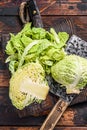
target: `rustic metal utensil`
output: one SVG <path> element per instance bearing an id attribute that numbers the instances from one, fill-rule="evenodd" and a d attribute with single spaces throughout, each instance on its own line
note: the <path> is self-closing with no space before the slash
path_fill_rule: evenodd
<path id="1" fill-rule="evenodd" d="M 47 78 L 50 88 L 50 92 L 59 97 L 60 97 L 50 113 L 49 114 L 45 121 L 40 129 L 41 130 L 53 130 L 55 126 L 63 114 L 66 109 L 70 104 L 74 98 L 75 98 L 77 94 L 68 94 L 70 95 L 66 94 L 66 89 L 65 88 L 61 88 L 60 85 L 61 84 L 59 84 L 53 80 L 54 79 L 50 76 L 47 77 Z"/>

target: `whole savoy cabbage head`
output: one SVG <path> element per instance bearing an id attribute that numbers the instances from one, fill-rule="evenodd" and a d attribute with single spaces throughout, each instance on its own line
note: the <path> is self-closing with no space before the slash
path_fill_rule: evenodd
<path id="1" fill-rule="evenodd" d="M 63 85 L 60 86 L 64 86 L 66 87 L 66 91 L 68 94 L 71 93 L 79 93 L 81 89 L 82 89 L 86 86 L 87 82 L 87 59 L 81 57 L 76 55 L 67 55 L 64 59 L 60 61 L 53 66 L 52 65 L 51 72 L 52 76 L 54 79 L 55 80 L 59 83 Z"/>

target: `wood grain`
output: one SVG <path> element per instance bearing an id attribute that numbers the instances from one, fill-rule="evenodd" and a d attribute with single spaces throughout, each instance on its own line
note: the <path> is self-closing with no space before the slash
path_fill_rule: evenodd
<path id="1" fill-rule="evenodd" d="M 10 126 L 6 127 L 0 127 L 0 130 L 39 130 L 40 127 L 36 126 L 30 127 L 13 127 Z M 57 127 L 53 130 L 87 130 L 87 127 Z"/>
<path id="2" fill-rule="evenodd" d="M 83 0 L 67 0 L 69 1 L 65 0 L 51 0 L 45 1 L 47 0 L 41 1 L 43 0 L 39 1 L 37 0 L 37 4 L 39 8 L 41 15 L 52 15 L 50 16 L 55 15 L 80 15 L 78 16 L 83 15 L 87 15 L 87 1 L 85 0 L 81 1 Z M 0 6 L 1 4 L 0 11 L 0 16 L 1 14 L 4 15 L 8 15 L 6 14 L 13 15 L 18 15 L 18 8 L 20 4 L 23 0 L 15 0 L 17 1 L 11 0 L 6 1 L 8 2 L 2 1 L 0 1 Z M 13 11 L 10 10 L 13 9 Z M 5 7 L 7 8 L 4 8 Z"/>
<path id="3" fill-rule="evenodd" d="M 75 34 L 82 38 L 83 39 L 87 41 L 87 24 L 86 19 L 87 17 L 85 16 L 77 16 L 77 20 L 75 16 L 71 17 L 73 16 L 57 16 L 53 17 L 55 16 L 51 16 L 47 17 L 46 16 L 42 17 L 44 25 L 44 26 L 48 31 L 50 27 L 56 28 L 54 29 L 58 32 L 59 31 L 65 31 L 70 34 L 70 36 L 73 34 Z M 4 17 L 2 16 L 0 27 L 0 29 L 2 33 L 1 36 L 2 34 L 2 45 L 1 45 L 3 50 L 2 51 L 6 50 L 5 49 L 5 45 L 7 44 L 6 40 L 8 40 L 6 35 L 9 35 L 7 34 L 11 32 L 15 32 L 15 33 L 21 30 L 22 26 L 23 26 L 19 18 L 19 17 L 10 17 L 8 16 L 6 21 L 5 19 L 5 15 Z M 4 72 L 6 71 L 2 70 L 5 69 L 7 72 L 6 68 L 6 64 L 4 62 L 4 56 L 1 52 L 0 58 L 1 56 L 0 61 L 1 64 L 0 65 L 1 69 L 0 74 L 0 86 L 8 86 L 8 80 L 9 82 L 8 74 Z M 11 22 L 9 24 L 9 17 L 10 19 Z M 12 22 L 13 21 L 15 22 Z M 6 82 L 3 82 L 4 81 Z"/>
<path id="4" fill-rule="evenodd" d="M 66 5 L 68 4 L 64 5 L 66 4 L 61 4 L 61 5 L 54 3 L 56 4 L 54 4 L 51 6 L 50 6 L 44 10 L 41 11 L 41 15 L 86 15 L 87 14 L 87 10 L 86 12 L 87 9 L 83 9 L 85 8 L 83 7 L 87 8 L 85 4 L 81 5 L 82 4 L 75 4 L 71 5 L 73 4 Z"/>
<path id="5" fill-rule="evenodd" d="M 49 103 L 49 98 L 48 99 L 46 102 L 43 102 L 43 105 L 34 104 L 33 106 L 33 104 L 28 107 L 28 115 L 23 118 L 20 118 L 18 114 L 18 110 L 14 107 L 13 106 L 9 98 L 9 91 L 8 93 L 9 89 L 6 87 L 0 87 L 0 125 L 4 125 L 5 126 L 9 125 L 14 126 L 14 125 L 17 126 L 40 126 L 44 121 L 47 115 L 50 111 L 54 105 L 55 103 L 52 96 L 51 94 L 50 96 L 51 99 Z M 76 105 L 69 107 L 68 108 L 64 113 L 57 125 L 60 126 L 87 126 L 87 113 L 86 115 L 87 107 L 87 102 L 85 103 L 84 103 Z M 36 111 L 36 117 L 32 116 L 33 113 L 34 115 Z M 20 115 L 22 113 L 23 116 L 23 111 L 20 111 Z M 47 101 L 48 103 L 46 103 Z M 46 116 L 43 116 L 44 115 Z"/>
<path id="6" fill-rule="evenodd" d="M 54 29 L 58 32 L 59 31 L 65 31 L 70 34 L 70 36 L 73 34 L 75 34 L 82 38 L 83 39 L 87 41 L 87 29 L 86 31 L 87 25 L 87 21 L 86 23 L 87 16 L 79 16 L 81 17 L 77 16 L 76 17 L 74 16 L 49 16 L 47 18 L 46 16 L 42 17 L 43 19 L 44 27 L 49 30 L 50 27 L 56 28 Z"/>
<path id="7" fill-rule="evenodd" d="M 57 123 L 58 122 L 65 111 L 67 107 L 68 107 L 70 103 L 65 101 L 64 100 L 60 98 L 54 106 L 52 110 L 51 111 L 42 125 L 40 129 L 41 130 L 53 130 L 55 127 Z"/>
<path id="8" fill-rule="evenodd" d="M 3 87 L 1 86 L 6 87 L 9 85 L 9 77 L 8 70 L 3 71 L 5 70 L 0 70 L 0 87 Z"/>
<path id="9" fill-rule="evenodd" d="M 26 116 L 26 112 L 25 114 L 24 111 L 17 112 L 19 111 L 13 107 L 9 98 L 9 73 L 6 65 L 4 62 L 5 58 L 4 51 L 6 43 L 6 41 L 5 36 L 11 32 L 14 33 L 18 33 L 16 32 L 20 31 L 23 26 L 23 25 L 20 20 L 19 15 L 19 11 L 18 13 L 20 3 L 26 0 L 10 0 L 4 1 L 6 0 L 1 0 L 0 3 L 0 126 L 4 125 L 2 126 L 4 127 L 0 127 L 1 130 L 38 130 L 55 103 L 56 101 L 56 97 L 54 101 L 53 99 L 53 95 L 50 95 L 51 101 L 47 104 L 44 103 L 44 105 L 43 109 L 41 109 L 42 106 L 37 105 L 37 106 L 29 107 L 29 111 L 27 117 L 23 116 Z M 68 32 L 71 36 L 73 33 L 79 36 L 83 39 L 87 41 L 87 0 L 36 0 L 41 13 L 42 18 L 44 25 L 44 26 L 48 31 L 50 27 L 54 27 L 56 31 L 64 31 Z M 84 103 L 80 103 L 76 105 L 70 106 L 65 112 L 56 127 L 55 130 L 86 130 L 87 128 L 87 113 L 86 115 L 87 107 L 87 96 L 85 97 L 85 101 Z M 35 111 L 35 107 L 36 108 L 37 113 L 36 116 L 39 115 L 39 117 L 34 117 L 31 115 L 31 111 Z M 75 102 L 81 101 L 81 97 L 84 97 L 83 93 Z M 20 118 L 18 114 L 20 113 L 20 117 L 22 115 L 24 118 Z M 44 108 L 44 112 L 42 111 L 37 111 L 38 110 L 43 110 Z"/>
<path id="10" fill-rule="evenodd" d="M 56 28 L 54 29 L 58 32 L 59 31 L 65 31 L 69 33 L 70 35 L 75 34 L 79 36 L 83 39 L 87 41 L 87 29 L 86 31 L 87 25 L 87 21 L 86 23 L 87 16 L 79 16 L 81 17 L 77 16 L 76 17 L 74 16 L 50 16 L 46 17 L 48 16 L 43 16 L 42 18 L 44 25 L 44 26 L 48 31 L 50 27 Z M 7 20 L 4 19 L 6 18 L 2 16 L 1 18 L 0 16 L 0 29 L 2 33 L 6 33 L 15 32 L 15 33 L 19 31 L 20 31 L 20 30 L 22 27 L 23 26 L 21 22 L 19 17 L 15 16 L 16 17 L 9 17 L 8 15 Z"/>
<path id="11" fill-rule="evenodd" d="M 37 1 L 38 5 L 40 9 L 41 15 L 87 15 L 87 1 L 85 1 L 77 0 L 79 1 L 75 0 L 67 0 L 69 1 L 63 0 L 51 0 L 47 1 Z"/>

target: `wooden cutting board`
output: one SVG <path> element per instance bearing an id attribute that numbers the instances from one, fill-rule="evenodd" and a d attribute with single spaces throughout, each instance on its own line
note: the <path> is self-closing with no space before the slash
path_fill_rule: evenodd
<path id="1" fill-rule="evenodd" d="M 17 112 L 20 118 L 21 117 L 29 116 L 31 115 L 36 116 L 43 115 L 47 115 L 56 102 L 58 98 L 59 97 L 53 96 L 55 95 L 50 94 L 50 91 L 49 94 L 46 100 L 41 103 L 42 104 L 35 103 L 31 105 L 20 111 L 21 110 L 17 110 Z M 9 34 L 7 34 L 3 33 L 2 35 L 1 33 L 1 56 L 2 54 L 1 58 L 3 59 L 3 63 L 5 68 L 3 69 L 6 69 L 4 73 L 6 73 L 7 79 L 3 79 L 5 80 L 5 83 L 6 81 L 9 87 L 10 72 L 8 70 L 8 64 L 5 64 L 6 55 L 5 53 L 5 49 L 7 42 L 10 38 Z M 87 100 L 87 87 L 86 89 L 82 91 L 80 95 L 75 98 L 71 104 L 72 105 L 77 104 L 82 102 L 86 102 Z M 73 33 L 73 27 L 71 31 L 71 29 L 69 24 L 67 25 L 66 20 L 64 24 L 62 21 L 61 26 L 69 26 L 69 27 L 66 28 L 71 32 L 68 33 L 72 35 Z M 58 29 L 58 24 L 60 23 L 56 23 L 55 26 L 52 26 L 60 31 L 60 26 Z M 57 28 L 56 26 L 57 24 Z M 3 73 L 2 74 L 3 76 Z"/>
<path id="2" fill-rule="evenodd" d="M 46 100 L 41 104 L 33 104 L 24 110 L 22 111 L 17 111 L 12 105 L 10 101 L 8 93 L 9 89 L 9 72 L 7 67 L 5 63 L 4 62 L 5 57 L 4 56 L 4 51 L 6 43 L 9 38 L 8 34 L 11 32 L 16 33 L 21 30 L 22 26 L 23 26 L 19 18 L 18 11 L 18 6 L 22 1 L 23 0 L 18 1 L 8 0 L 8 2 L 2 1 L 0 3 L 1 7 L 0 8 L 0 125 L 26 125 L 40 125 L 43 121 L 46 118 L 42 115 L 47 115 L 54 105 L 56 101 L 57 97 L 56 97 L 51 94 L 49 94 Z M 87 18 L 86 13 L 87 15 L 87 10 L 83 10 L 82 12 L 80 7 L 81 5 L 81 0 L 78 1 L 76 0 L 75 1 L 69 0 L 67 5 L 67 1 L 63 0 L 59 3 L 59 1 L 53 1 L 55 0 L 52 1 L 37 1 L 37 2 L 39 6 L 45 28 L 46 28 L 48 31 L 50 27 L 58 28 L 59 31 L 67 31 L 70 35 L 75 34 L 81 37 L 82 39 L 87 40 L 87 24 L 86 20 Z M 87 102 L 86 104 L 87 98 L 87 90 L 82 93 L 75 99 L 71 105 L 75 103 L 78 103 L 78 105 L 71 106 L 64 114 L 59 123 L 59 125 L 70 125 L 74 126 L 76 124 L 81 125 L 79 124 L 86 125 L 87 121 L 87 117 L 86 116 L 85 111 L 87 111 Z M 30 117 L 27 118 L 23 118 L 21 121 L 18 115 L 22 117 L 28 116 Z M 34 117 L 29 116 L 30 115 L 39 116 L 38 118 Z M 61 6 L 62 6 L 64 10 L 61 10 Z M 73 3 L 73 7 L 72 8 L 71 2 Z M 85 2 L 83 4 L 87 5 Z M 79 103 L 81 102 L 86 102 L 84 103 Z M 74 6 L 74 9 L 70 9 L 73 8 Z"/>

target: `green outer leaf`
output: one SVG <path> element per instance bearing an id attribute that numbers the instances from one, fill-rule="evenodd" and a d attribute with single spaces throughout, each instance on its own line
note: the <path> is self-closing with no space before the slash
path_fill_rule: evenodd
<path id="1" fill-rule="evenodd" d="M 51 72 L 52 76 L 56 81 L 64 86 L 66 86 L 67 90 L 67 93 L 79 93 L 79 90 L 84 88 L 87 83 L 87 59 L 83 58 L 79 56 L 74 55 L 71 55 L 67 56 L 62 60 L 58 62 L 58 63 L 53 66 L 52 65 Z"/>
<path id="2" fill-rule="evenodd" d="M 23 53 L 19 62 L 18 68 L 20 68 L 23 64 L 25 57 L 28 53 L 29 50 L 35 45 L 39 43 L 39 40 L 36 40 L 31 43 L 25 48 Z"/>
<path id="3" fill-rule="evenodd" d="M 55 42 L 58 44 L 60 43 L 60 40 L 57 34 L 53 28 L 51 28 L 50 31 L 53 35 L 54 37 Z"/>

